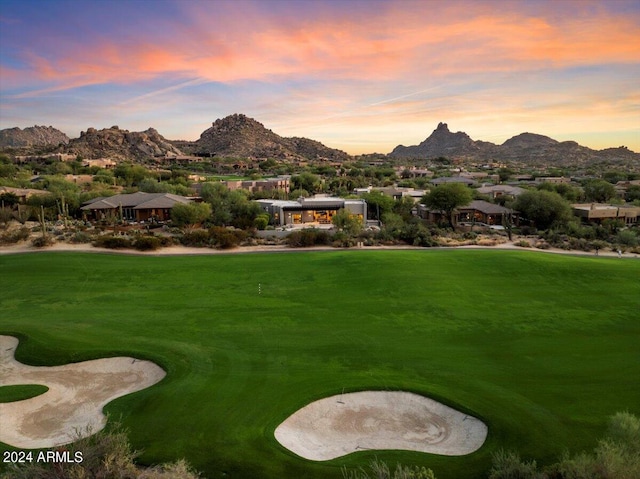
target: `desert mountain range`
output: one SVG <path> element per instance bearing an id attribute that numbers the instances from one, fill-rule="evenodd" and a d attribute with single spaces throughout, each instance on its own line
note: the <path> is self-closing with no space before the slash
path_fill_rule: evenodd
<path id="1" fill-rule="evenodd" d="M 487 161 L 491 160 L 510 161 L 526 164 L 549 164 L 578 166 L 602 161 L 606 162 L 623 163 L 631 161 L 640 162 L 640 155 L 624 147 L 595 150 L 580 145 L 574 141 L 566 141 L 560 142 L 546 136 L 532 133 L 522 133 L 507 140 L 502 145 L 481 141 L 474 141 L 464 132 L 450 133 L 447 123 L 440 123 L 430 136 L 418 145 L 412 146 L 398 145 L 389 155 L 394 158 L 435 158 L 440 156 L 448 158 Z"/>
<path id="2" fill-rule="evenodd" d="M 23 151 L 39 147 L 48 147 L 60 153 L 76 154 L 86 158 L 99 158 L 106 157 L 119 160 L 141 161 L 152 157 L 194 155 L 207 157 L 264 159 L 271 158 L 287 161 L 305 160 L 320 161 L 344 161 L 352 158 L 343 151 L 331 148 L 311 139 L 295 137 L 283 137 L 266 128 L 260 122 L 241 114 L 235 114 L 217 120 L 194 141 L 176 141 L 166 139 L 153 128 L 140 132 L 130 132 L 116 126 L 100 130 L 89 128 L 81 133 L 80 138 L 70 139 L 62 132 L 52 127 L 36 126 L 24 129 L 16 128 L 0 130 L 0 148 L 19 148 Z M 595 150 L 580 145 L 574 141 L 560 142 L 546 136 L 532 133 L 523 133 L 511 138 L 500 145 L 471 139 L 465 132 L 451 132 L 446 123 L 439 123 L 436 129 L 420 144 L 412 146 L 399 145 L 387 156 L 391 159 L 426 159 L 444 157 L 451 159 L 475 161 L 508 161 L 531 165 L 544 164 L 562 166 L 577 166 L 603 162 L 610 164 L 640 164 L 640 154 L 623 147 Z"/>

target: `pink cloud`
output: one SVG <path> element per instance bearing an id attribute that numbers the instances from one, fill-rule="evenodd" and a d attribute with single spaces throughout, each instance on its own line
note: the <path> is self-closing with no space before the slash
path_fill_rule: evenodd
<path id="1" fill-rule="evenodd" d="M 503 12 L 458 3 L 432 11 L 430 2 L 409 3 L 399 2 L 382 12 L 373 12 L 362 18 L 336 18 L 325 15 L 296 24 L 289 19 L 282 25 L 272 18 L 264 19 L 245 5 L 242 15 L 252 19 L 251 28 L 235 31 L 240 23 L 238 17 L 230 17 L 226 28 L 207 28 L 207 20 L 216 13 L 194 6 L 193 24 L 166 31 L 159 38 L 142 40 L 112 38 L 78 43 L 60 53 L 60 58 L 44 58 L 33 54 L 26 57 L 27 70 L 11 70 L 8 82 L 11 87 L 22 80 L 27 86 L 46 81 L 47 87 L 36 87 L 36 93 L 111 82 L 124 84 L 171 74 L 179 81 L 194 77 L 219 83 L 246 80 L 274 81 L 281 78 L 358 79 L 374 78 L 380 82 L 421 76 L 440 77 L 485 72 L 503 72 L 611 63 L 637 64 L 640 55 L 639 18 L 602 14 L 596 18 L 581 17 L 547 18 L 542 14 L 536 17 L 512 10 Z"/>

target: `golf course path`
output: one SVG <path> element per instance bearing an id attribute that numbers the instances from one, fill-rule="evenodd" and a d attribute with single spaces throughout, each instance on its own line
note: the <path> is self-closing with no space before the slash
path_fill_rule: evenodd
<path id="1" fill-rule="evenodd" d="M 114 357 L 50 367 L 37 367 L 25 365 L 16 361 L 14 356 L 18 341 L 16 337 L 0 335 L 0 386 L 39 384 L 50 388 L 47 392 L 29 399 L 0 404 L 0 441 L 18 448 L 45 448 L 67 444 L 97 432 L 105 426 L 106 418 L 101 409 L 115 398 L 144 389 L 160 381 L 167 373 L 154 363 L 127 357 Z"/>
<path id="2" fill-rule="evenodd" d="M 487 426 L 481 421 L 424 396 L 402 391 L 363 391 L 324 398 L 307 405 L 293 414 L 276 428 L 275 437 L 285 448 L 306 459 L 321 461 L 333 459 L 361 450 L 405 450 L 452 456 L 465 455 L 480 449 L 487 436 Z"/>

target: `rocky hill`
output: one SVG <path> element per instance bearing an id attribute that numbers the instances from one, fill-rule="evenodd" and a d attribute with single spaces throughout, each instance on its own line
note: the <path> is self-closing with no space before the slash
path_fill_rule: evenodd
<path id="1" fill-rule="evenodd" d="M 68 144 L 63 148 L 64 152 L 79 155 L 85 158 L 101 158 L 105 157 L 117 160 L 141 160 L 168 155 L 182 155 L 183 153 L 154 129 L 150 128 L 141 132 L 132 132 L 120 129 L 116 125 L 110 128 L 99 130 L 89 128 L 81 133 L 79 138 L 70 140 Z"/>
<path id="2" fill-rule="evenodd" d="M 220 157 L 265 159 L 270 158 L 286 160 L 326 160 L 341 161 L 351 158 L 345 152 L 327 147 L 319 142 L 304 138 L 291 138 L 281 137 L 255 120 L 242 114 L 235 114 L 215 121 L 209 129 L 205 130 L 194 144 L 193 149 L 195 154 Z"/>
<path id="3" fill-rule="evenodd" d="M 523 133 L 509 139 L 500 145 L 482 141 L 474 141 L 464 132 L 451 133 L 446 123 L 440 123 L 428 138 L 418 145 L 408 146 L 399 145 L 388 155 L 393 158 L 428 158 L 446 157 L 450 159 L 484 161 L 504 161 L 518 163 L 524 165 L 583 166 L 596 163 L 604 163 L 621 165 L 631 163 L 636 165 L 640 164 L 640 155 L 624 147 L 595 150 L 580 145 L 574 141 L 560 142 L 546 136 L 530 133 Z"/>
<path id="4" fill-rule="evenodd" d="M 21 129 L 17 127 L 0 130 L 0 148 L 21 148 L 51 146 L 57 146 L 61 144 L 66 144 L 70 141 L 67 135 L 51 126 L 36 126 Z"/>

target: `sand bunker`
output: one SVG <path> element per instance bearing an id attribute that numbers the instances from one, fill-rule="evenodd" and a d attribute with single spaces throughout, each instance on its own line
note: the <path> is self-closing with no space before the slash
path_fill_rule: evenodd
<path id="1" fill-rule="evenodd" d="M 154 363 L 127 357 L 108 358 L 51 367 L 35 367 L 22 364 L 15 360 L 14 353 L 19 341 L 13 337 L 0 335 L 0 386 L 35 384 L 45 385 L 50 389 L 43 394 L 26 400 L 0 404 L 0 441 L 18 448 L 45 448 L 66 444 L 100 430 L 106 425 L 106 419 L 101 408 L 114 399 L 146 388 L 160 381 L 167 374 Z"/>
<path id="2" fill-rule="evenodd" d="M 319 461 L 329 460 L 362 450 L 405 450 L 452 456 L 469 454 L 480 448 L 487 437 L 487 426 L 479 420 L 431 399 L 412 393 L 396 391 L 366 391 L 329 397 L 312 403 L 297 411 L 276 428 L 275 437 L 285 447 L 303 458 Z"/>

